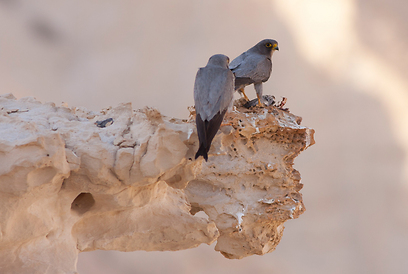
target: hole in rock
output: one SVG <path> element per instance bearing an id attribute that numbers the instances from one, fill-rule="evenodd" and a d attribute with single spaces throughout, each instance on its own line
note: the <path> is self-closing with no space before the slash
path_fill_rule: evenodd
<path id="1" fill-rule="evenodd" d="M 201 211 L 202 211 L 204 210 L 200 207 L 193 204 L 191 205 L 190 214 L 194 215 Z"/>
<path id="2" fill-rule="evenodd" d="M 91 207 L 95 204 L 95 201 L 91 193 L 80 193 L 74 200 L 71 205 L 71 210 L 72 210 L 79 214 L 83 214 L 88 211 L 89 211 Z"/>
<path id="3" fill-rule="evenodd" d="M 183 179 L 181 175 L 177 174 L 176 174 L 170 178 L 167 181 L 166 179 L 166 183 L 170 185 L 171 186 L 173 186 L 179 182 Z"/>

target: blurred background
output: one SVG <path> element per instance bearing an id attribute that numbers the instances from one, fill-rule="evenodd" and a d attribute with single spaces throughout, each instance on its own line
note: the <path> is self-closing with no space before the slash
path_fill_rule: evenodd
<path id="1" fill-rule="evenodd" d="M 269 254 L 230 261 L 213 250 L 214 245 L 176 252 L 135 252 L 97 251 L 79 254 L 78 273 L 236 273 L 305 273 L 408 273 L 408 105 L 408 2 L 404 0 L 287 0 L 283 1 L 259 0 L 152 0 L 148 1 L 66 0 L 0 0 L 0 94 L 13 93 L 17 98 L 32 96 L 43 102 L 66 103 L 70 106 L 82 106 L 95 111 L 124 102 L 132 102 L 134 109 L 150 106 L 157 107 L 164 115 L 187 118 L 187 107 L 193 105 L 193 85 L 197 69 L 206 65 L 208 58 L 215 53 L 224 53 L 232 59 L 264 38 L 273 38 L 279 42 L 280 51 L 273 55 L 273 74 L 264 87 L 264 93 L 288 98 L 287 106 L 292 113 L 303 117 L 303 125 L 316 129 L 316 144 L 300 155 L 294 163 L 302 175 L 304 204 L 308 210 L 297 219 L 287 222 L 283 238 L 277 249 Z M 247 87 L 247 96 L 255 98 L 253 87 Z"/>

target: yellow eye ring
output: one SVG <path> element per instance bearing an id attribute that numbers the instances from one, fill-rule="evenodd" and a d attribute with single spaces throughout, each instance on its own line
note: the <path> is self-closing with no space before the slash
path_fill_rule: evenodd
<path id="1" fill-rule="evenodd" d="M 265 46 L 269 48 L 273 46 L 272 45 L 271 43 L 267 43 Z"/>

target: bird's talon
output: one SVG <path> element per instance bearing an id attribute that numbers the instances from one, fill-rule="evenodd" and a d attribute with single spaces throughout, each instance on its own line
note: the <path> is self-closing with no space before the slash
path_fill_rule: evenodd
<path id="1" fill-rule="evenodd" d="M 258 97 L 258 107 L 263 108 L 265 108 L 265 106 Z"/>

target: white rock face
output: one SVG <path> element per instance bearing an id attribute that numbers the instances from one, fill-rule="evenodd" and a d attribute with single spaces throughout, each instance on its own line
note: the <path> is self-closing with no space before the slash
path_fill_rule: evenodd
<path id="1" fill-rule="evenodd" d="M 254 254 L 264 254 L 275 249 L 282 236 L 285 221 L 299 216 L 305 209 L 299 191 L 302 187 L 299 173 L 292 168 L 294 158 L 303 150 L 314 143 L 312 130 L 300 125 L 300 118 L 275 107 L 249 110 L 240 107 L 225 116 L 225 125 L 214 139 L 208 163 L 201 159 L 193 160 L 198 144 L 194 121 L 180 120 L 162 116 L 157 110 L 149 108 L 134 111 L 129 103 L 95 113 L 85 109 L 58 107 L 51 103 L 43 104 L 32 98 L 15 99 L 10 93 L 0 98 L 0 273 L 76 273 L 77 253 L 99 249 L 127 251 L 142 250 L 177 250 L 195 247 L 202 243 L 210 244 L 217 240 L 216 249 L 228 258 L 241 258 Z M 114 122 L 104 127 L 97 127 L 96 122 L 112 118 Z"/>

